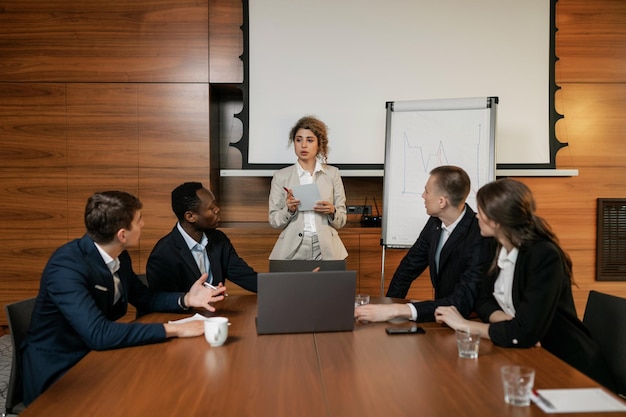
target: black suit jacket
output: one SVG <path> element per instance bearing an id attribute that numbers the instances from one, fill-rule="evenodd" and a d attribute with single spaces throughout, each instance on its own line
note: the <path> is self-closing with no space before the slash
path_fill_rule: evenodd
<path id="1" fill-rule="evenodd" d="M 492 259 L 496 244 L 492 238 L 485 238 L 481 236 L 475 212 L 466 204 L 466 211 L 441 250 L 438 273 L 435 263 L 435 254 L 441 231 L 441 219 L 431 216 L 415 243 L 402 260 L 392 279 L 386 295 L 395 298 L 405 298 L 412 282 L 428 267 L 434 291 L 434 300 L 413 303 L 418 313 L 417 322 L 435 321 L 434 312 L 437 307 L 443 305 L 454 305 L 466 319 L 474 309 L 480 282 Z"/>
<path id="2" fill-rule="evenodd" d="M 151 291 L 188 291 L 193 284 L 201 275 L 194 258 L 178 228 L 175 226 L 171 232 L 159 240 L 153 249 L 147 261 L 146 276 Z M 213 284 L 216 286 L 228 279 L 245 289 L 253 292 L 257 292 L 257 274 L 243 259 L 239 257 L 227 236 L 219 230 L 212 229 L 204 232 L 208 238 L 207 251 L 213 276 Z"/>
<path id="3" fill-rule="evenodd" d="M 611 374 L 598 346 L 592 339 L 589 332 L 577 316 L 571 288 L 571 282 L 563 267 L 562 257 L 557 247 L 549 241 L 541 240 L 523 245 L 520 249 L 515 266 L 512 289 L 512 298 L 515 309 L 515 319 L 490 324 L 489 335 L 494 344 L 506 347 L 518 347 L 525 348 L 535 346 L 537 342 L 541 342 L 541 346 L 553 354 L 610 389 L 615 387 Z M 501 309 L 493 295 L 494 284 L 499 274 L 495 273 L 486 278 L 481 289 L 476 309 L 481 319 L 487 323 L 491 314 Z"/>

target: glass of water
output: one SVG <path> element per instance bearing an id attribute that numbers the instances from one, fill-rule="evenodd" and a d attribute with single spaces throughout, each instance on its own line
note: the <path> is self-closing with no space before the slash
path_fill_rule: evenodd
<path id="1" fill-rule="evenodd" d="M 369 304 L 370 298 L 370 296 L 365 294 L 356 294 L 355 299 L 355 307 L 357 307 L 361 305 L 364 305 Z"/>
<path id="2" fill-rule="evenodd" d="M 503 366 L 501 369 L 501 374 L 503 385 L 505 402 L 514 406 L 530 406 L 530 395 L 533 388 L 535 375 L 535 370 L 527 367 L 512 365 L 514 366 Z"/>
<path id="3" fill-rule="evenodd" d="M 473 359 L 478 358 L 479 349 L 480 341 L 480 331 L 473 331 L 468 328 L 456 330 L 456 337 L 459 357 Z"/>

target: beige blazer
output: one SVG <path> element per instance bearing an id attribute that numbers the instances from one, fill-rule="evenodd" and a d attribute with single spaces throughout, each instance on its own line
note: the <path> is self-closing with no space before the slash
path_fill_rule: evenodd
<path id="1" fill-rule="evenodd" d="M 286 204 L 286 192 L 283 187 L 291 188 L 300 185 L 296 164 L 276 171 L 272 179 L 269 200 L 269 222 L 272 228 L 283 228 L 269 257 L 272 260 L 291 259 L 303 239 L 304 223 L 304 217 L 302 212 L 298 211 L 293 215 L 289 213 Z M 332 202 L 335 207 L 336 211 L 333 219 L 326 215 L 315 213 L 315 223 L 323 260 L 338 260 L 345 259 L 348 255 L 347 251 L 340 238 L 337 230 L 343 227 L 347 221 L 345 191 L 338 169 L 328 165 L 323 165 L 323 171 L 315 173 L 314 181 L 318 186 L 322 200 Z"/>

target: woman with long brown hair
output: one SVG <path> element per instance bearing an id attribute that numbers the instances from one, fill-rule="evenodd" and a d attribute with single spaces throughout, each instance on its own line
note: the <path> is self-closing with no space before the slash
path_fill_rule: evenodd
<path id="1" fill-rule="evenodd" d="M 467 320 L 460 316 L 454 307 L 439 307 L 435 314 L 438 322 L 443 322 L 455 329 L 467 327 L 481 331 L 481 337 L 490 339 L 498 346 L 525 348 L 540 346 L 610 389 L 614 389 L 614 382 L 610 371 L 598 347 L 577 315 L 571 288 L 573 283 L 571 259 L 562 248 L 556 236 L 546 221 L 535 214 L 536 205 L 530 189 L 523 183 L 509 179 L 502 179 L 485 185 L 477 193 L 478 219 L 482 236 L 495 236 L 497 247 L 493 262 L 482 284 L 475 310 L 483 322 Z"/>

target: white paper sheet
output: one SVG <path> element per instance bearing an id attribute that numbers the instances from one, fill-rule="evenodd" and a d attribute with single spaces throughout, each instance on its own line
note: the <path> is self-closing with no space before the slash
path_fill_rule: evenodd
<path id="1" fill-rule="evenodd" d="M 208 318 L 198 313 L 197 313 L 192 316 L 185 318 L 173 321 L 168 321 L 168 323 L 183 323 L 198 320 L 205 320 Z"/>
<path id="2" fill-rule="evenodd" d="M 298 210 L 303 211 L 309 211 L 313 209 L 317 202 L 321 200 L 321 196 L 318 187 L 316 183 L 312 183 L 293 187 L 292 191 L 295 198 L 301 201 L 299 207 L 298 205 Z"/>
<path id="3" fill-rule="evenodd" d="M 531 398 L 534 403 L 546 413 L 566 413 L 589 412 L 603 412 L 626 411 L 626 403 L 612 396 L 600 388 L 583 388 L 579 389 L 543 389 L 537 390 L 540 395 L 549 401 L 553 407 L 549 407 L 546 403 L 536 396 L 531 393 Z"/>

